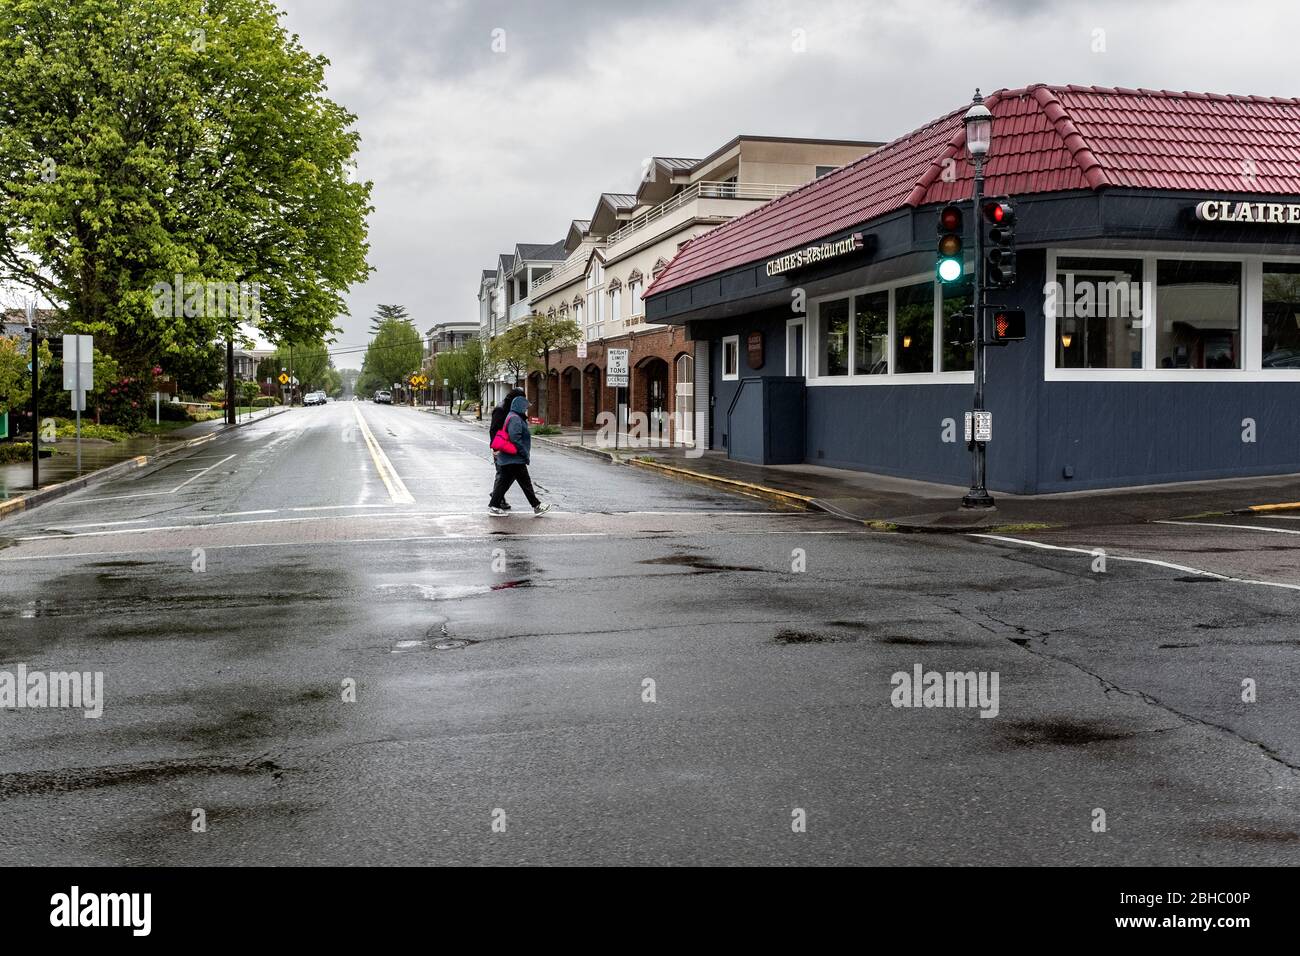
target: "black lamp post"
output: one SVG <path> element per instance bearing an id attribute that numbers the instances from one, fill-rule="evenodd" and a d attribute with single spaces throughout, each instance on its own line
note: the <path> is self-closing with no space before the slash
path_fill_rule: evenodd
<path id="1" fill-rule="evenodd" d="M 966 132 L 966 146 L 975 169 L 973 203 L 974 241 L 974 273 L 972 279 L 972 301 L 974 336 L 974 395 L 971 438 L 972 464 L 971 487 L 962 500 L 962 507 L 986 509 L 996 506 L 986 487 L 986 443 L 977 440 L 977 421 L 984 411 L 985 361 L 985 337 L 983 307 L 983 280 L 984 276 L 982 211 L 985 161 L 991 144 L 992 116 L 977 88 L 971 106 L 963 120 Z"/>

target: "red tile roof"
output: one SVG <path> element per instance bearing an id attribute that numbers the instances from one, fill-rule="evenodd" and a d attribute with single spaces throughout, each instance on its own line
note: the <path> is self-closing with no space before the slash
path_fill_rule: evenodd
<path id="1" fill-rule="evenodd" d="M 1273 194 L 1300 194 L 1300 99 L 1094 87 L 1038 85 L 993 93 L 984 102 L 994 115 L 994 140 L 986 170 L 986 193 L 1011 195 L 1086 189 L 1131 188 Z M 973 170 L 965 159 L 964 106 L 852 163 L 687 242 L 645 294 L 652 295 L 804 245 L 901 208 L 970 197 Z"/>

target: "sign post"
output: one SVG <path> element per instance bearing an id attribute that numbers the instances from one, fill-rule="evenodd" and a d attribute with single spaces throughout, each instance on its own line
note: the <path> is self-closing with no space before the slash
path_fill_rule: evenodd
<path id="1" fill-rule="evenodd" d="M 618 450 L 619 436 L 619 431 L 621 424 L 621 390 L 629 385 L 629 349 L 608 349 L 606 353 L 607 357 L 607 386 L 615 388 L 615 450 Z"/>
<path id="2" fill-rule="evenodd" d="M 93 374 L 93 336 L 68 334 L 63 336 L 63 371 L 64 375 L 63 388 L 71 393 L 71 404 L 76 414 L 76 444 L 77 472 L 80 477 L 82 467 L 81 428 L 81 414 L 86 408 L 86 392 L 94 389 Z"/>
<path id="3" fill-rule="evenodd" d="M 580 366 L 579 371 L 580 410 L 579 431 L 580 445 L 584 445 L 585 423 L 585 368 Z M 587 342 L 585 338 L 578 342 L 576 349 L 576 354 L 579 359 L 585 360 L 588 356 Z"/>

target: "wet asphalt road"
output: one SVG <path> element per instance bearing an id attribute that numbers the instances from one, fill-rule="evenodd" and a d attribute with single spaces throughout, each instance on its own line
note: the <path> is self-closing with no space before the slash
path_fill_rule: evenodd
<path id="1" fill-rule="evenodd" d="M 98 721 L 67 710 L 0 710 L 0 860 L 7 864 L 496 863 L 1059 863 L 1066 864 L 1293 863 L 1300 859 L 1300 701 L 1294 590 L 1245 581 L 1290 582 L 1291 553 L 1259 557 L 1258 544 L 1293 548 L 1292 535 L 1172 526 L 1109 547 L 1146 556 L 1094 573 L 1088 535 L 1015 534 L 1010 540 L 886 535 L 816 514 L 796 514 L 568 452 L 537 447 L 532 473 L 554 514 L 490 519 L 484 512 L 491 469 L 484 430 L 416 411 L 361 403 L 294 410 L 221 436 L 161 468 L 100 485 L 0 525 L 0 669 L 103 671 L 106 705 Z M 894 708 L 890 675 L 922 669 L 997 672 L 998 715 L 986 719 L 970 708 Z M 194 809 L 206 811 L 207 832 L 192 832 Z M 1257 683 L 1257 701 L 1241 701 L 1244 679 Z M 1164 560 L 1161 547 L 1200 542 Z M 1030 539 L 1076 550 L 1033 548 Z"/>

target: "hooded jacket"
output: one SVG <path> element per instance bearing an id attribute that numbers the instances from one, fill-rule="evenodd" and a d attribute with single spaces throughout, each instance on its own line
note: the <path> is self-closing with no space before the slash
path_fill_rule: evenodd
<path id="1" fill-rule="evenodd" d="M 510 390 L 498 405 L 493 408 L 490 418 L 489 429 L 489 441 L 497 434 L 503 426 L 511 404 L 514 398 L 525 394 L 522 388 L 515 387 Z"/>
<path id="2" fill-rule="evenodd" d="M 526 465 L 530 463 L 531 442 L 531 433 L 527 420 L 528 400 L 523 396 L 518 396 L 511 401 L 510 412 L 506 419 L 507 435 L 518 450 L 514 455 L 504 451 L 498 452 L 497 460 L 499 465 L 522 464 Z"/>

